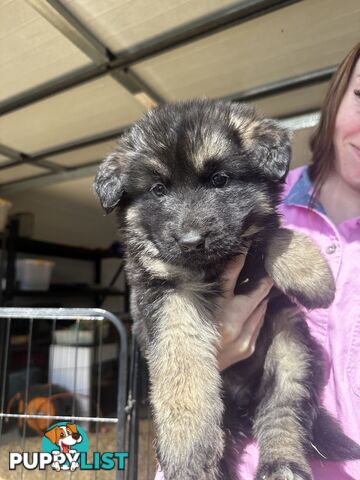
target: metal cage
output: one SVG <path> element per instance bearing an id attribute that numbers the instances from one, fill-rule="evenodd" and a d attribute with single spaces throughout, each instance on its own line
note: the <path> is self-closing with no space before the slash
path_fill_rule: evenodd
<path id="1" fill-rule="evenodd" d="M 14 444 L 18 451 L 26 451 L 35 436 L 38 452 L 41 447 L 39 436 L 53 423 L 64 421 L 78 424 L 88 431 L 95 451 L 104 450 L 104 438 L 111 443 L 105 451 L 130 452 L 125 470 L 82 472 L 70 472 L 75 476 L 80 474 L 82 478 L 111 478 L 132 480 L 136 478 L 137 438 L 137 395 L 139 354 L 135 341 L 132 346 L 130 375 L 128 377 L 128 341 L 125 326 L 114 314 L 102 309 L 72 308 L 0 308 L 0 409 L 0 453 L 8 458 L 7 452 Z M 26 478 L 28 473 L 34 478 L 34 473 L 21 469 L 14 478 Z M 52 471 L 47 469 L 40 473 L 39 478 L 52 478 Z M 0 465 L 4 464 L 6 472 L 6 461 L 2 458 Z"/>

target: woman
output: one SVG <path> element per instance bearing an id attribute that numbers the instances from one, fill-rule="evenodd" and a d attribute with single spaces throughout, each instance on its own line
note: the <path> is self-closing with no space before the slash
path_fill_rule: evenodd
<path id="1" fill-rule="evenodd" d="M 336 281 L 337 291 L 333 305 L 328 309 L 308 312 L 307 317 L 312 333 L 328 355 L 328 378 L 323 399 L 324 406 L 340 421 L 345 433 L 360 444 L 360 42 L 352 49 L 339 67 L 331 82 L 324 104 L 320 122 L 311 140 L 312 162 L 308 168 L 301 167 L 290 172 L 287 179 L 281 211 L 285 225 L 308 234 L 319 246 L 330 264 Z M 265 298 L 271 287 L 270 281 L 265 281 L 259 289 L 247 298 L 232 295 L 235 284 L 245 258 L 240 258 L 229 266 L 226 277 L 228 295 L 222 300 L 222 340 L 218 358 L 221 370 L 253 353 L 257 336 L 262 324 L 266 307 Z M 319 461 L 313 463 L 314 480 L 341 480 L 360 479 L 360 461 L 347 462 L 343 465 Z M 256 448 L 251 445 L 243 457 L 242 479 L 254 479 Z"/>
<path id="2" fill-rule="evenodd" d="M 285 226 L 307 233 L 319 246 L 329 262 L 336 280 L 337 290 L 335 300 L 330 308 L 308 312 L 307 318 L 312 333 L 327 354 L 328 377 L 322 403 L 340 422 L 345 433 L 360 444 L 360 42 L 352 49 L 339 67 L 332 80 L 324 104 L 320 121 L 311 141 L 312 158 L 311 165 L 307 168 L 302 167 L 289 172 L 281 209 Z M 272 286 L 270 279 L 264 280 L 258 289 L 247 296 L 234 296 L 233 291 L 244 262 L 244 257 L 240 257 L 230 264 L 225 275 L 226 295 L 220 299 L 221 325 L 221 339 L 218 356 L 220 370 L 251 355 L 254 350 L 257 337 L 262 325 L 266 308 L 266 297 Z M 341 463 L 312 461 L 314 480 L 360 480 L 360 461 Z M 257 449 L 255 444 L 250 444 L 239 461 L 239 479 L 249 480 L 254 478 L 257 462 Z M 164 476 L 159 472 L 155 480 L 161 480 Z"/>

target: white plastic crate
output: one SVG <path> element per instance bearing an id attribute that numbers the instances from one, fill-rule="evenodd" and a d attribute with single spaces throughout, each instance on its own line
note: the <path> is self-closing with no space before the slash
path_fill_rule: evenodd
<path id="1" fill-rule="evenodd" d="M 51 275 L 55 263 L 50 261 L 37 259 L 18 259 L 16 262 L 16 279 L 19 283 L 20 289 L 25 290 L 37 290 L 41 291 L 48 290 L 50 285 Z"/>

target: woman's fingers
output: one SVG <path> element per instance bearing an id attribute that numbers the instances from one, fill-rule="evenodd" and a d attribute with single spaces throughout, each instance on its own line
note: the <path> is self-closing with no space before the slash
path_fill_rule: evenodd
<path id="1" fill-rule="evenodd" d="M 235 258 L 227 265 L 226 270 L 223 277 L 223 285 L 224 297 L 229 298 L 234 295 L 234 291 L 236 284 L 237 280 L 244 265 L 246 257 L 246 255 L 240 255 Z"/>
<path id="2" fill-rule="evenodd" d="M 267 297 L 273 285 L 272 280 L 268 277 L 263 278 L 259 283 L 258 287 L 249 293 L 235 296 L 234 291 L 238 277 L 245 263 L 246 254 L 235 258 L 228 265 L 222 279 L 223 283 L 223 295 L 218 297 L 218 302 L 217 323 L 220 336 L 218 347 L 218 354 L 219 368 L 221 370 L 237 362 L 249 357 L 254 351 L 257 337 L 262 326 L 268 301 Z"/>
<path id="3" fill-rule="evenodd" d="M 263 299 L 267 296 L 273 286 L 273 280 L 269 277 L 265 277 L 259 282 L 259 286 L 254 290 L 247 295 L 248 299 L 249 299 L 253 300 L 256 304 L 256 305 Z"/>
<path id="4" fill-rule="evenodd" d="M 247 320 L 264 298 L 266 298 L 274 283 L 268 278 L 263 278 L 256 289 L 248 294 L 244 295 L 231 295 L 227 298 L 222 297 L 218 300 L 219 310 L 217 315 L 218 325 L 220 333 L 223 338 L 224 343 L 234 341 L 238 336 Z"/>
<path id="5" fill-rule="evenodd" d="M 231 309 L 234 313 L 237 312 L 237 317 L 247 319 L 251 315 L 262 300 L 266 298 L 270 291 L 273 286 L 273 281 L 268 277 L 264 277 L 260 282 L 257 288 L 245 295 L 235 295 L 231 303 Z M 227 307 L 230 308 L 230 302 Z"/>
<path id="6" fill-rule="evenodd" d="M 243 327 L 242 332 L 239 336 L 239 340 L 242 344 L 241 352 L 249 356 L 253 354 L 255 350 L 255 346 L 258 335 L 263 325 L 268 302 L 266 297 L 256 308 L 245 323 Z"/>
<path id="7" fill-rule="evenodd" d="M 267 306 L 268 299 L 266 298 L 258 305 L 250 316 L 246 320 L 243 325 L 234 337 L 230 340 L 228 335 L 223 332 L 222 331 L 220 343 L 220 354 L 218 355 L 219 369 L 223 370 L 235 363 L 242 360 L 246 359 L 254 353 L 257 338 L 263 324 Z"/>

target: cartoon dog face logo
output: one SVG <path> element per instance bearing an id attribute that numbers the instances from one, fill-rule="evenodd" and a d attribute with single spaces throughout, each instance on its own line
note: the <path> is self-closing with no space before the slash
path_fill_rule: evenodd
<path id="1" fill-rule="evenodd" d="M 78 432 L 76 424 L 65 424 L 67 425 L 53 427 L 53 428 L 45 433 L 45 437 L 49 439 L 51 442 L 59 447 L 59 451 L 53 452 L 54 453 L 62 453 L 66 454 L 71 453 L 77 453 L 71 447 L 77 443 L 80 443 L 82 440 L 82 435 Z M 80 467 L 77 462 L 71 462 L 70 467 L 64 465 L 60 467 L 59 462 L 55 461 L 52 465 L 52 468 L 58 471 L 61 469 L 70 469 L 72 471 Z"/>
<path id="2" fill-rule="evenodd" d="M 59 446 L 61 452 L 65 453 L 65 454 L 69 452 L 71 446 L 81 442 L 82 438 L 81 434 L 77 430 L 77 426 L 74 424 L 67 424 L 63 426 L 56 426 L 52 429 L 46 432 L 45 435 L 51 442 Z"/>

